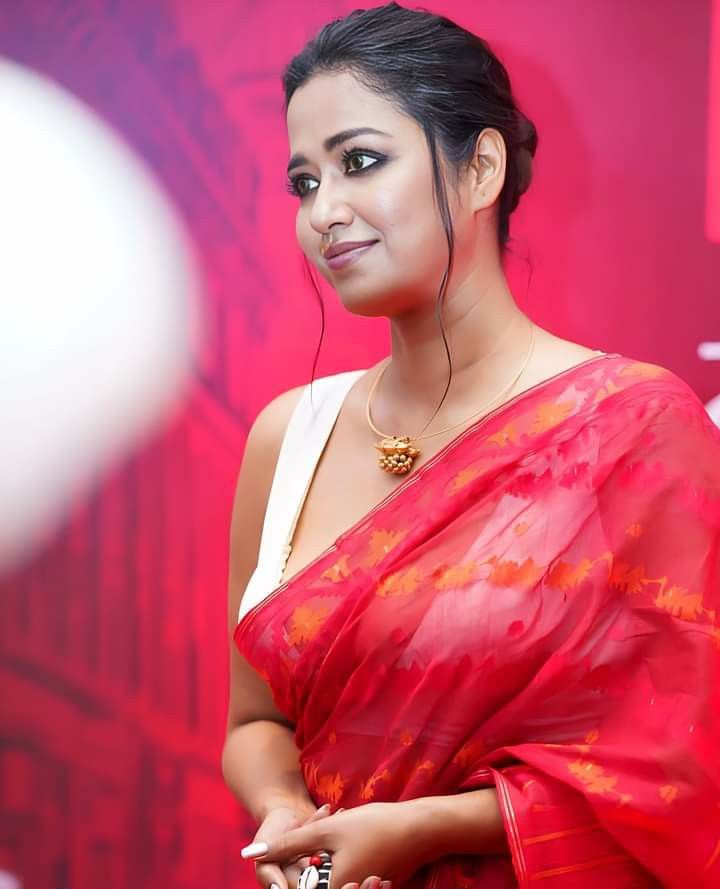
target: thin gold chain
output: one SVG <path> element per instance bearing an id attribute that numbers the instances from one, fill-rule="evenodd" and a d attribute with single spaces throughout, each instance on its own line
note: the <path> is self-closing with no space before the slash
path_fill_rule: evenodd
<path id="1" fill-rule="evenodd" d="M 435 436 L 454 429 L 480 414 L 510 390 L 515 385 L 527 366 L 533 353 L 535 342 L 535 328 L 531 324 L 531 342 L 530 347 L 522 366 L 511 382 L 496 396 L 479 410 L 457 423 L 430 434 L 410 437 L 413 442 Z M 373 423 L 370 414 L 370 402 L 373 394 L 383 374 L 391 362 L 388 362 L 381 370 L 374 381 L 368 394 L 366 405 L 366 416 L 369 426 L 375 433 L 383 438 L 389 438 L 394 437 L 380 431 Z"/>

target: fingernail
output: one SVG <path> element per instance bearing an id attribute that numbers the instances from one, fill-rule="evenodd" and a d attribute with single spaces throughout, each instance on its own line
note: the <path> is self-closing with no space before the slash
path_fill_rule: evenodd
<path id="1" fill-rule="evenodd" d="M 269 889 L 280 889 L 280 887 L 275 883 L 271 883 Z"/>
<path id="2" fill-rule="evenodd" d="M 241 855 L 244 859 L 257 857 L 266 854 L 268 850 L 268 844 L 264 842 L 259 842 L 248 845 L 241 850 Z"/>
<path id="3" fill-rule="evenodd" d="M 336 815 L 337 814 L 345 810 L 345 809 L 341 807 L 336 811 Z"/>
<path id="4" fill-rule="evenodd" d="M 325 811 L 330 809 L 330 805 L 329 803 L 325 803 L 317 809 L 317 812 L 320 812 Z"/>
<path id="5" fill-rule="evenodd" d="M 391 889 L 392 885 L 392 881 L 387 880 L 383 880 L 380 885 L 380 889 Z"/>

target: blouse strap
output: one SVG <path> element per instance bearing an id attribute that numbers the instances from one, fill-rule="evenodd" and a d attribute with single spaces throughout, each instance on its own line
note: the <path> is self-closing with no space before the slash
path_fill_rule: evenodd
<path id="1" fill-rule="evenodd" d="M 242 599 L 239 617 L 256 604 L 280 584 L 294 531 L 318 463 L 348 393 L 354 382 L 367 371 L 362 369 L 344 372 L 319 378 L 312 383 L 312 405 L 310 397 L 310 384 L 306 385 L 294 409 L 284 434 L 275 469 L 265 514 L 257 565 Z"/>

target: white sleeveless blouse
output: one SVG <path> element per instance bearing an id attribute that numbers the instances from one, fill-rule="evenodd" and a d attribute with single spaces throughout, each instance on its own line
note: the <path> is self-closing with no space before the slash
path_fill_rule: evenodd
<path id="1" fill-rule="evenodd" d="M 318 378 L 312 383 L 314 412 L 310 402 L 310 383 L 306 386 L 292 414 L 284 435 L 275 470 L 266 510 L 256 568 L 250 578 L 243 594 L 238 614 L 238 622 L 250 610 L 281 584 L 283 573 L 291 549 L 294 532 L 317 466 L 346 396 L 352 385 L 367 370 L 361 369 Z"/>

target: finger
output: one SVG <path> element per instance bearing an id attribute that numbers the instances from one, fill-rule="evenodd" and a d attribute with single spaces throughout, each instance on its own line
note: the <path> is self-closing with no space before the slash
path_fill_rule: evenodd
<path id="1" fill-rule="evenodd" d="M 299 867 L 295 865 L 287 865 L 282 868 L 287 884 L 290 889 L 296 889 L 301 872 L 302 874 L 303 867 Z"/>
<path id="2" fill-rule="evenodd" d="M 330 814 L 330 804 L 326 803 L 310 815 L 303 824 L 307 824 L 320 819 L 320 818 L 325 817 Z"/>
<path id="3" fill-rule="evenodd" d="M 308 867 L 311 859 L 309 855 L 304 855 L 280 863 L 280 865 L 285 872 L 291 869 L 299 875 L 301 871 Z M 290 886 L 294 888 L 292 882 Z M 2 889 L 2 887 L 0 883 L 0 889 Z"/>
<path id="4" fill-rule="evenodd" d="M 274 884 L 280 889 L 289 889 L 289 884 L 282 870 L 278 865 L 271 864 L 256 865 L 256 878 L 258 882 L 263 889 L 269 889 Z"/>
<path id="5" fill-rule="evenodd" d="M 241 850 L 241 856 L 245 859 L 250 859 L 260 862 L 272 861 L 277 862 L 290 860 L 301 854 L 311 854 L 324 848 L 323 841 L 323 828 L 322 819 L 318 822 L 307 824 L 287 831 L 281 836 L 261 842 L 252 843 Z"/>

